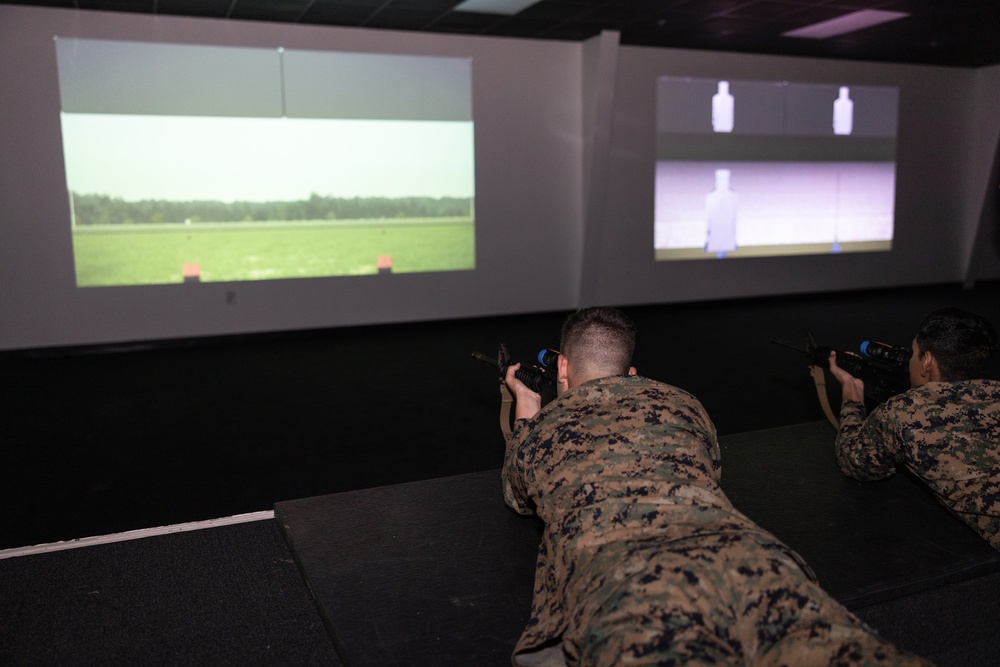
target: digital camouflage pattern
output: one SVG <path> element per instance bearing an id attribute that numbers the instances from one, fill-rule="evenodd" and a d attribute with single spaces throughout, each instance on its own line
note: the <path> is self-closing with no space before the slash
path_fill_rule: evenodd
<path id="1" fill-rule="evenodd" d="M 1000 550 L 1000 382 L 989 380 L 971 380 L 956 382 L 932 382 L 892 397 L 877 407 L 865 419 L 865 406 L 859 402 L 845 400 L 840 413 L 841 426 L 836 443 L 837 462 L 844 473 L 859 480 L 876 480 L 892 476 L 900 463 L 926 483 L 941 503 L 980 534 L 994 548 Z"/>
<path id="2" fill-rule="evenodd" d="M 532 616 L 516 647 L 514 665 L 789 665 L 930 665 L 880 639 L 810 579 L 804 564 L 792 551 L 731 506 L 720 486 L 720 453 L 714 426 L 696 398 L 674 387 L 639 377 L 611 377 L 588 382 L 559 396 L 530 420 L 517 420 L 508 443 L 503 470 L 504 500 L 520 514 L 536 513 L 545 524 L 537 561 Z"/>

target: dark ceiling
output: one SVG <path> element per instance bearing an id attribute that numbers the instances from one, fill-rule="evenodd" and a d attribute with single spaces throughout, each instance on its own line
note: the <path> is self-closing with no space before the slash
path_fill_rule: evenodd
<path id="1" fill-rule="evenodd" d="M 607 30 L 619 31 L 621 44 L 629 45 L 969 67 L 1000 64 L 1000 0 L 543 0 L 513 16 L 453 11 L 460 0 L 14 0 L 13 4 L 150 14 L 490 36 L 569 41 L 582 41 Z M 908 12 L 910 16 L 842 36 L 821 40 L 781 37 L 784 32 L 862 9 Z"/>

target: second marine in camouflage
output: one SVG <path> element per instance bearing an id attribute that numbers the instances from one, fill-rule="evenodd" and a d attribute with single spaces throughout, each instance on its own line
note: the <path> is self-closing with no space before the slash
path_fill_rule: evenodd
<path id="1" fill-rule="evenodd" d="M 926 483 L 942 504 L 976 531 L 994 548 L 1000 550 L 1000 382 L 984 379 L 997 350 L 997 333 L 985 319 L 966 311 L 951 308 L 934 311 L 924 318 L 913 341 L 909 369 L 912 388 L 883 402 L 866 417 L 862 382 L 837 367 L 835 354 L 831 360 L 831 369 L 844 388 L 836 450 L 837 462 L 844 473 L 859 480 L 876 480 L 891 476 L 901 464 Z"/>

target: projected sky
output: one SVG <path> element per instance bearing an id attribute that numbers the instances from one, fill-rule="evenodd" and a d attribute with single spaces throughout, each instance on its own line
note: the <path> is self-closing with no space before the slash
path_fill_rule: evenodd
<path id="1" fill-rule="evenodd" d="M 104 194 L 132 201 L 147 199 L 244 201 L 293 200 L 307 198 L 313 193 L 336 197 L 470 197 L 474 194 L 473 131 L 472 122 L 247 118 L 63 113 L 62 122 L 68 186 L 71 192 Z"/>

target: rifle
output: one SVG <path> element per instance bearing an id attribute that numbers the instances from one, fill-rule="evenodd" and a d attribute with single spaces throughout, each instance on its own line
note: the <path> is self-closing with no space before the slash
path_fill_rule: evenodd
<path id="1" fill-rule="evenodd" d="M 838 366 L 864 382 L 865 406 L 869 411 L 890 397 L 909 389 L 908 363 L 911 355 L 910 348 L 866 340 L 859 345 L 859 352 L 840 350 L 817 344 L 811 332 L 807 337 L 806 347 L 802 348 L 777 338 L 771 338 L 772 342 L 790 348 L 807 356 L 811 361 L 809 369 L 814 381 L 821 406 L 830 423 L 839 431 L 839 423 L 830 406 L 825 386 L 826 382 L 825 373 L 829 372 L 829 355 L 835 351 Z"/>
<path id="2" fill-rule="evenodd" d="M 537 363 L 522 363 L 514 376 L 534 391 L 542 396 L 542 406 L 554 398 L 557 392 L 557 378 L 556 363 L 559 353 L 549 348 L 543 348 L 537 355 Z M 497 367 L 501 394 L 500 423 L 505 439 L 509 439 L 511 428 L 510 410 L 513 399 L 505 381 L 508 368 L 515 363 L 511 359 L 505 344 L 500 342 L 496 359 L 475 351 L 471 353 L 474 358 Z"/>

